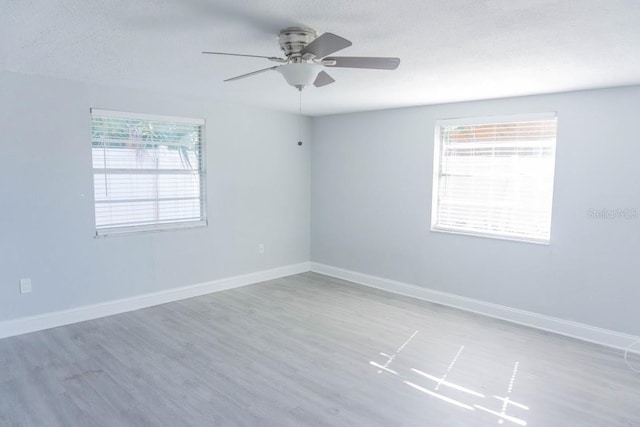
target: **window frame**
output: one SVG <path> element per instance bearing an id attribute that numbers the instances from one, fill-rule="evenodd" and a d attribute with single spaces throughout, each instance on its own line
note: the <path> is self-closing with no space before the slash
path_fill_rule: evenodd
<path id="1" fill-rule="evenodd" d="M 555 184 L 556 157 L 557 147 L 557 125 L 558 115 L 556 111 L 550 112 L 505 115 L 468 117 L 440 119 L 435 120 L 434 135 L 434 147 L 432 193 L 430 232 L 462 235 L 543 245 L 549 245 L 551 241 L 551 233 Z M 551 120 L 556 119 L 556 137 L 553 149 L 553 176 L 551 192 L 550 211 L 549 238 L 537 238 L 475 231 L 438 226 L 438 218 L 439 194 L 441 171 L 441 156 L 442 150 L 441 131 L 443 126 L 455 124 L 460 125 L 480 125 L 485 124 Z"/>
<path id="2" fill-rule="evenodd" d="M 89 113 L 92 170 L 94 221 L 95 233 L 94 237 L 99 238 L 111 236 L 155 232 L 163 232 L 208 227 L 207 204 L 206 132 L 206 120 L 202 118 L 193 118 L 144 113 L 122 111 L 96 108 L 91 107 Z M 196 220 L 181 221 L 175 220 L 145 224 L 97 227 L 96 208 L 97 203 L 95 189 L 95 179 L 96 169 L 93 165 L 93 120 L 95 116 L 162 122 L 195 125 L 199 127 L 200 138 L 199 143 L 199 164 L 198 168 L 199 184 L 200 218 Z"/>

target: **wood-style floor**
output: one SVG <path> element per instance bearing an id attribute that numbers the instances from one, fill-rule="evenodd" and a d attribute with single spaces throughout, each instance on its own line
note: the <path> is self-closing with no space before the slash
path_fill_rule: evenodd
<path id="1" fill-rule="evenodd" d="M 0 340 L 0 426 L 364 426 L 607 426 L 640 426 L 640 376 L 627 369 L 618 351 L 310 273 L 41 332 Z"/>

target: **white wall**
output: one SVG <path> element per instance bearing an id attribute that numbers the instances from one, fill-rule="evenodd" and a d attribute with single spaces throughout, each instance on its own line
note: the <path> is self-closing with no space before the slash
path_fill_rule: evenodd
<path id="1" fill-rule="evenodd" d="M 2 72 L 0 76 L 0 321 L 118 299 L 303 262 L 309 261 L 310 143 L 298 147 L 298 119 L 296 115 L 148 92 L 102 87 L 74 82 Z M 89 107 L 167 115 L 205 118 L 207 122 L 207 188 L 209 227 L 197 229 L 95 238 Z M 32 277 L 34 293 L 19 295 L 19 278 Z M 265 255 L 257 254 L 258 242 L 265 244 Z M 305 119 L 306 134 L 310 122 Z"/>
<path id="2" fill-rule="evenodd" d="M 640 219 L 589 219 L 587 209 L 640 208 L 640 141 L 638 134 L 640 103 L 640 86 L 529 97 L 420 107 L 317 118 L 313 120 L 311 261 L 502 305 L 637 335 L 640 331 Z M 434 129 L 436 119 L 460 117 L 543 112 L 558 111 L 558 137 L 551 242 L 548 246 L 430 232 Z"/>

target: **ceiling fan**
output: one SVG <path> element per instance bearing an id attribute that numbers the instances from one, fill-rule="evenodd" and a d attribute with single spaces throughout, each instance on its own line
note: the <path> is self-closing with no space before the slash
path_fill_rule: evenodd
<path id="1" fill-rule="evenodd" d="M 290 27 L 279 31 L 278 40 L 281 49 L 284 53 L 285 58 L 222 52 L 201 52 L 205 54 L 224 55 L 247 57 L 262 58 L 281 64 L 237 76 L 224 80 L 226 82 L 241 79 L 272 70 L 280 72 L 288 84 L 300 90 L 312 84 L 317 87 L 323 87 L 336 81 L 322 68 L 327 67 L 356 68 L 388 70 L 395 70 L 399 65 L 401 59 L 393 57 L 357 57 L 327 56 L 352 45 L 350 41 L 331 33 L 325 33 L 318 37 L 316 31 L 308 28 Z"/>

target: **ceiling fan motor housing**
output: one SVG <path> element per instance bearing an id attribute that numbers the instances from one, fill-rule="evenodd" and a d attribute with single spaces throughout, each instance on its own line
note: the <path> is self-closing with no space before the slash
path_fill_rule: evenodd
<path id="1" fill-rule="evenodd" d="M 300 53 L 303 48 L 317 38 L 317 32 L 308 28 L 292 27 L 281 30 L 278 36 L 278 39 L 281 49 L 287 57 L 295 62 L 302 61 Z"/>

